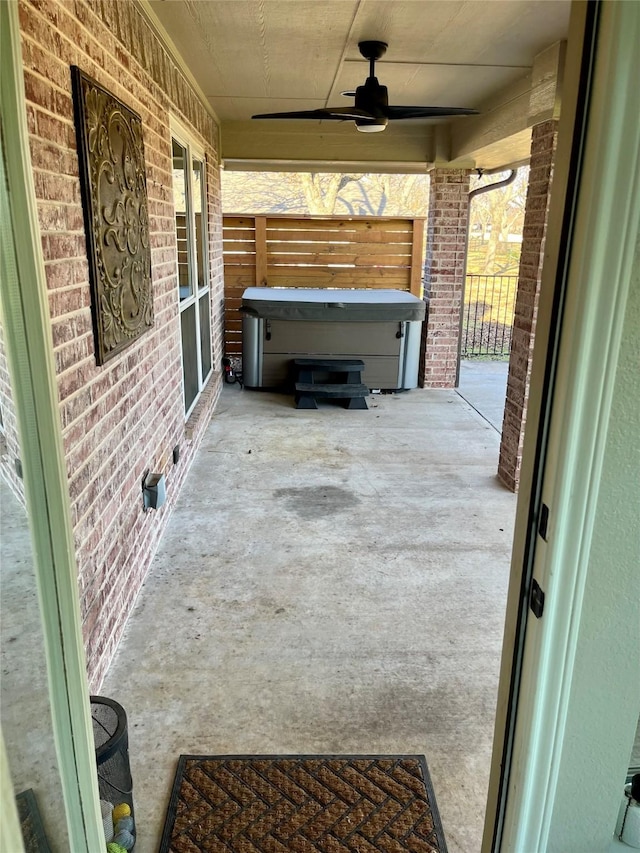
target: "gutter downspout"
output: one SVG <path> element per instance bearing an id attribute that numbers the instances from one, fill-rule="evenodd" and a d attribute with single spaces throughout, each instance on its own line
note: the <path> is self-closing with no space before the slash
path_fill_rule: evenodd
<path id="1" fill-rule="evenodd" d="M 471 203 L 476 196 L 496 189 L 504 187 L 514 182 L 517 175 L 517 169 L 511 169 L 510 173 L 506 178 L 494 183 L 483 186 L 470 191 L 468 195 L 469 203 L 468 208 L 465 247 L 465 286 L 462 293 L 458 342 L 458 353 L 456 370 L 455 387 L 459 387 L 460 364 L 464 306 L 464 301 L 466 282 L 467 258 L 470 224 L 470 209 Z M 481 176 L 483 170 L 478 169 L 479 176 Z"/>

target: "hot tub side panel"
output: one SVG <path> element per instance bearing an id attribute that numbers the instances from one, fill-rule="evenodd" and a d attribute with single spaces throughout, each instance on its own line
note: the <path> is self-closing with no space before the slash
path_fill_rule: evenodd
<path id="1" fill-rule="evenodd" d="M 270 321 L 270 340 L 265 330 L 264 345 L 263 381 L 266 386 L 278 385 L 288 382 L 291 360 L 298 357 L 339 358 L 353 356 L 364 360 L 363 382 L 370 388 L 398 388 L 400 340 L 396 335 L 400 324 L 376 323 L 324 322 L 302 321 Z"/>

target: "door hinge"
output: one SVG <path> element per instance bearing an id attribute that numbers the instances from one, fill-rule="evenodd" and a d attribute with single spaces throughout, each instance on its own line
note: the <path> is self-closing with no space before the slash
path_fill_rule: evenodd
<path id="1" fill-rule="evenodd" d="M 545 599 L 545 594 L 536 580 L 533 578 L 530 595 L 530 607 L 535 616 L 539 619 L 543 615 Z"/>

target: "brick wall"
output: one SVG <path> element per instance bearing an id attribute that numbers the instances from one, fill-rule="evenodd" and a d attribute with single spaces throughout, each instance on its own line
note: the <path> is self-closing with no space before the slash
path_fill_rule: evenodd
<path id="1" fill-rule="evenodd" d="M 557 138 L 557 121 L 551 120 L 532 127 L 530 171 L 523 229 L 523 235 L 511 346 L 506 398 L 497 477 L 512 491 L 516 491 L 519 484 L 533 350 L 540 283 L 544 252 L 547 218 Z"/>
<path id="2" fill-rule="evenodd" d="M 217 126 L 163 48 L 134 2 L 87 2 L 83 0 L 20 0 L 20 15 L 28 125 L 49 297 L 51 322 L 78 568 L 83 628 L 91 687 L 97 691 L 113 655 L 221 385 L 223 272 Z M 105 366 L 95 366 L 88 274 L 71 93 L 70 64 L 77 65 L 141 116 L 146 160 L 155 326 Z M 187 426 L 184 419 L 171 161 L 170 112 L 187 125 L 205 150 L 207 166 L 214 374 Z M 143 513 L 140 487 L 145 469 L 166 473 L 168 502 L 160 511 Z M 181 454 L 177 467 L 172 464 L 172 448 L 180 444 Z"/>
<path id="3" fill-rule="evenodd" d="M 424 292 L 428 305 L 428 320 L 424 325 L 420 380 L 421 387 L 442 388 L 454 388 L 457 382 L 458 348 L 466 263 L 466 246 L 469 203 L 469 171 L 460 169 L 434 169 L 430 174 L 430 194 L 427 224 L 427 245 L 424 276 Z"/>

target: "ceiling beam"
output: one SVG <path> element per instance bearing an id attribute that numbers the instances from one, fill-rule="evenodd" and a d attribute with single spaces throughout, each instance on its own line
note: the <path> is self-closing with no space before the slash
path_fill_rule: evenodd
<path id="1" fill-rule="evenodd" d="M 480 115 L 468 119 L 453 126 L 450 159 L 453 164 L 467 165 L 471 160 L 476 166 L 488 169 L 509 165 L 529 158 L 530 131 L 531 127 L 551 118 L 559 118 L 561 106 L 561 94 L 565 55 L 566 42 L 560 40 L 536 56 L 531 73 L 502 90 L 480 107 Z"/>
<path id="2" fill-rule="evenodd" d="M 395 123 L 380 134 L 365 134 L 358 132 L 352 122 L 328 122 L 294 121 L 278 122 L 234 121 L 222 123 L 222 155 L 225 168 L 232 170 L 254 169 L 285 171 L 367 171 L 389 173 L 407 173 L 424 172 L 433 161 L 436 135 L 434 126 Z"/>
<path id="3" fill-rule="evenodd" d="M 532 86 L 530 96 L 528 124 L 532 126 L 551 119 L 560 119 L 561 99 L 566 53 L 566 41 L 558 41 L 547 49 L 536 56 L 532 73 Z"/>

